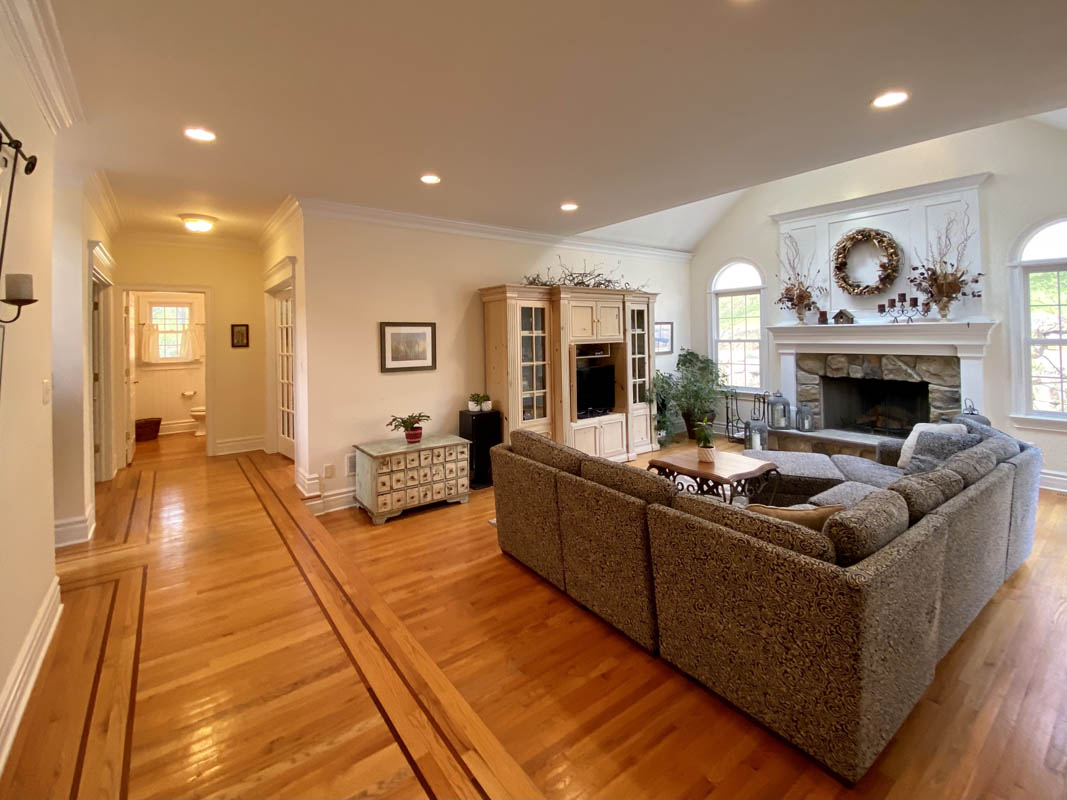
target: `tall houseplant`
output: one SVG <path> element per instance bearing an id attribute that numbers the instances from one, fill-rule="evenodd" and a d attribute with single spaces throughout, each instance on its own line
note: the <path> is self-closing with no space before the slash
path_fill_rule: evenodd
<path id="1" fill-rule="evenodd" d="M 722 387 L 725 383 L 723 375 L 716 362 L 709 357 L 682 347 L 677 362 L 676 392 L 674 402 L 685 423 L 689 439 L 696 439 L 696 423 L 705 418 L 713 422 L 716 415 L 715 409 L 722 396 Z"/>

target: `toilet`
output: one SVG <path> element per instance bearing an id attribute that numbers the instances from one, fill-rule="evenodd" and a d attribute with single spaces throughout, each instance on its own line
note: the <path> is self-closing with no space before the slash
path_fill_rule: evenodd
<path id="1" fill-rule="evenodd" d="M 206 432 L 206 407 L 195 407 L 190 410 L 190 414 L 196 423 L 196 428 L 194 432 L 194 436 L 205 436 Z"/>

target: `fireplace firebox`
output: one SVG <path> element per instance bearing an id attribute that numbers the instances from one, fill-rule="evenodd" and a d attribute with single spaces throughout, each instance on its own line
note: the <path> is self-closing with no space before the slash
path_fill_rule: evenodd
<path id="1" fill-rule="evenodd" d="M 845 377 L 821 377 L 823 427 L 829 428 L 905 437 L 916 423 L 930 421 L 929 385 L 926 381 L 873 380 Z"/>

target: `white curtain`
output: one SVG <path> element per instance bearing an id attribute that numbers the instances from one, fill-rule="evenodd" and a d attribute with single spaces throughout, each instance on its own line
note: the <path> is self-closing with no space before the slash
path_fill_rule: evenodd
<path id="1" fill-rule="evenodd" d="M 159 363 L 159 331 L 158 326 L 150 323 L 143 324 L 141 348 L 141 360 L 146 363 Z"/>
<path id="2" fill-rule="evenodd" d="M 181 333 L 179 341 L 179 360 L 186 361 L 198 361 L 204 359 L 204 342 L 203 327 L 201 323 L 195 323 Z M 141 360 L 145 363 L 160 363 L 165 360 L 159 358 L 159 326 L 147 322 L 143 327 L 141 346 Z"/>

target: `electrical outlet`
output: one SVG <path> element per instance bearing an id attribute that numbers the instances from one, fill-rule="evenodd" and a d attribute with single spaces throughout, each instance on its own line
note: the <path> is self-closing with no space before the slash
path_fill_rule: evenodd
<path id="1" fill-rule="evenodd" d="M 323 477 L 327 479 L 333 478 L 335 475 L 335 465 L 331 464 L 326 464 L 323 468 Z"/>

